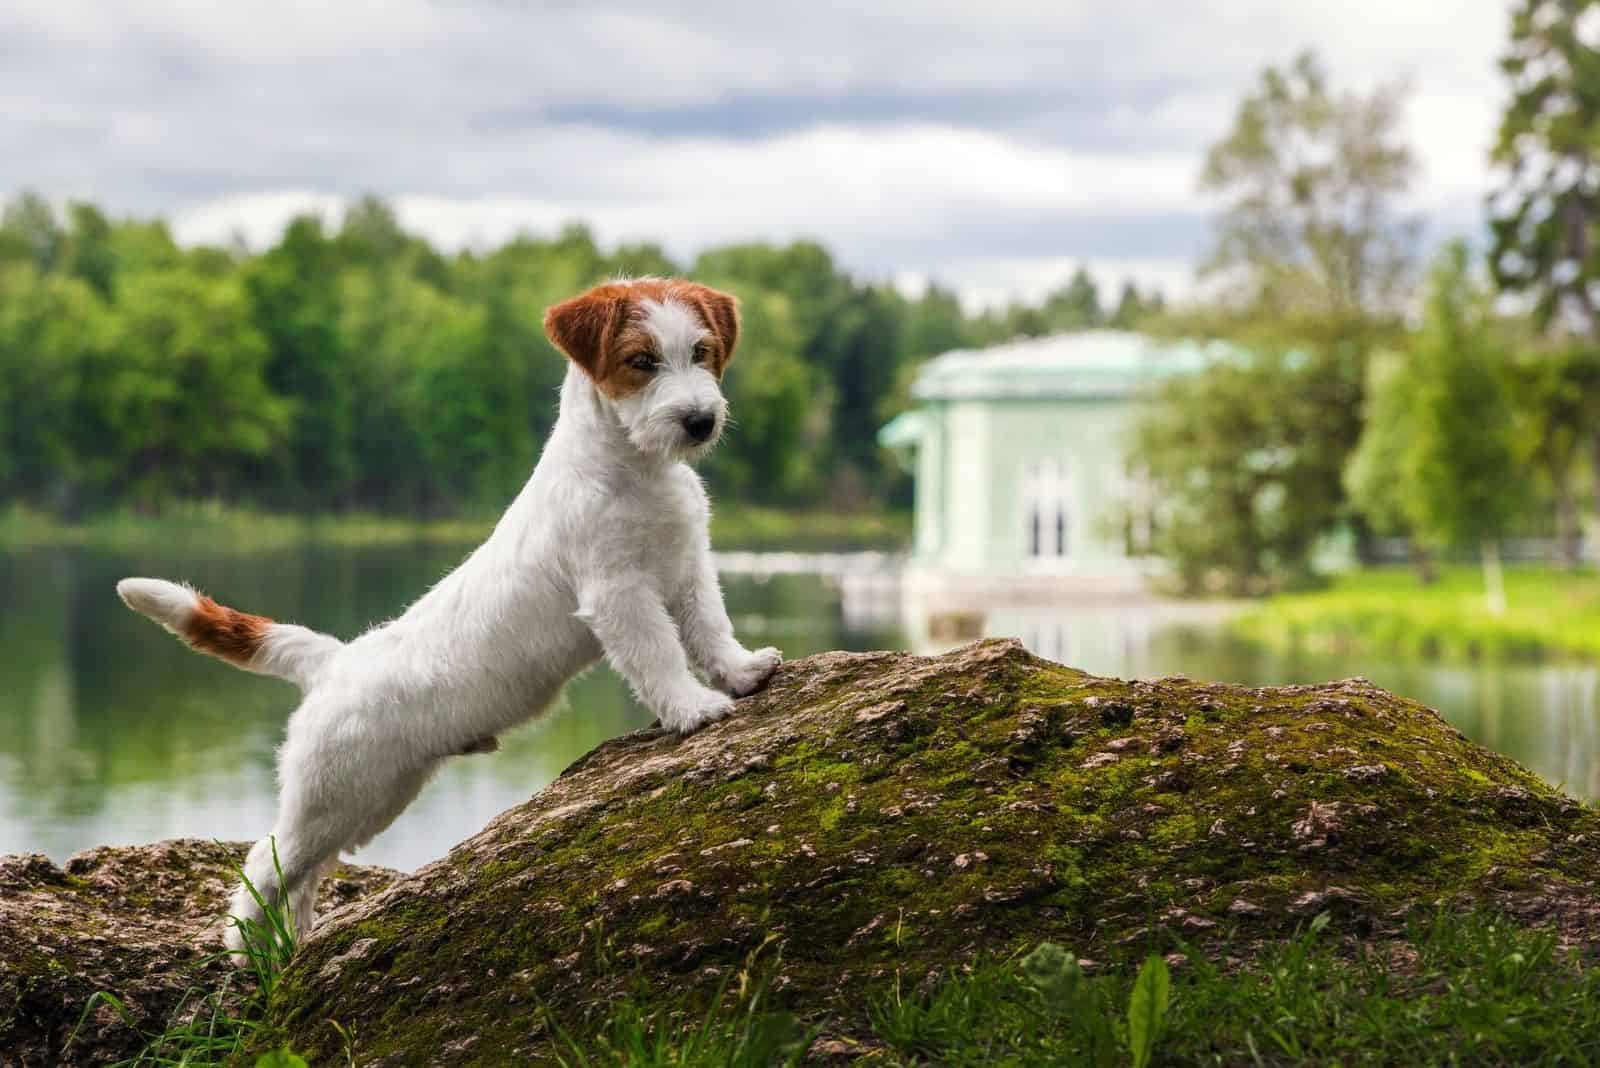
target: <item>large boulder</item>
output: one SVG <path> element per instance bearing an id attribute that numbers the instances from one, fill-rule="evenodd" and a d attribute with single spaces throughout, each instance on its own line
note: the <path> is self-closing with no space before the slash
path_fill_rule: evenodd
<path id="1" fill-rule="evenodd" d="M 105 1063 L 131 1056 L 144 1044 L 143 1033 L 162 1030 L 188 992 L 220 988 L 230 968 L 216 956 L 221 952 L 219 920 L 247 845 L 178 839 L 147 846 L 95 849 L 75 855 L 60 868 L 41 855 L 0 857 L 0 1066 L 26 1068 Z M 322 886 L 321 908 L 337 909 L 399 874 L 386 869 L 344 867 Z M 118 999 L 128 1018 L 103 1001 L 85 1017 L 91 998 L 102 991 Z"/>
<path id="2" fill-rule="evenodd" d="M 1257 689 L 1174 680 L 1132 683 L 1090 676 L 1031 656 L 1014 642 L 986 641 L 935 659 L 892 653 L 824 654 L 784 666 L 766 692 L 740 702 L 735 715 L 688 738 L 644 730 L 600 746 L 535 799 L 502 815 L 443 859 L 330 915 L 282 978 L 259 1047 L 285 1044 L 328 1063 L 497 1065 L 550 1054 L 555 1028 L 583 1036 L 626 994 L 707 1000 L 758 953 L 771 973 L 772 994 L 839 1036 L 863 1027 L 865 996 L 1050 938 L 1100 960 L 1136 953 L 1171 930 L 1200 950 L 1241 957 L 1323 910 L 1342 914 L 1341 928 L 1383 937 L 1417 909 L 1488 906 L 1555 927 L 1569 940 L 1600 935 L 1600 817 L 1509 760 L 1472 743 L 1430 710 L 1356 679 L 1323 686 Z"/>

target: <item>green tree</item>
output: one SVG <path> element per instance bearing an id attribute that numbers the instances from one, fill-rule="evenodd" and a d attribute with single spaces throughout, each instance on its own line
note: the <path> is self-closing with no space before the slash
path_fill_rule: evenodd
<path id="1" fill-rule="evenodd" d="M 1136 426 L 1133 454 L 1149 480 L 1159 507 L 1154 542 L 1157 552 L 1172 563 L 1185 590 L 1256 594 L 1311 580 L 1314 549 L 1338 517 L 1343 499 L 1340 472 L 1344 454 L 1330 454 L 1319 446 L 1341 414 L 1322 398 L 1347 394 L 1337 363 L 1308 359 L 1306 352 L 1269 345 L 1256 349 L 1241 348 L 1220 355 L 1205 372 L 1172 380 L 1162 387 Z"/>
<path id="2" fill-rule="evenodd" d="M 57 268 L 66 236 L 54 210 L 44 198 L 33 192 L 24 192 L 9 202 L 0 213 L 0 259 L 31 264 L 40 272 L 47 272 Z"/>
<path id="3" fill-rule="evenodd" d="M 1510 84 L 1511 98 L 1502 117 L 1492 158 L 1502 171 L 1504 184 L 1491 200 L 1491 230 L 1495 240 L 1489 258 L 1498 283 L 1505 289 L 1532 294 L 1541 322 L 1557 322 L 1591 336 L 1597 327 L 1596 303 L 1600 300 L 1600 51 L 1600 39 L 1584 29 L 1600 11 L 1600 0 L 1520 0 L 1512 12 L 1509 47 L 1500 64 Z"/>
<path id="4" fill-rule="evenodd" d="M 818 469 L 832 471 L 831 500 L 848 505 L 862 504 L 892 476 L 875 443 L 882 401 L 899 382 L 899 357 L 904 350 L 900 332 L 904 322 L 904 301 L 888 289 L 859 285 L 837 267 L 825 249 L 813 242 L 798 242 L 782 247 L 751 243 L 709 250 L 697 259 L 693 272 L 696 277 L 728 279 L 730 284 L 751 285 L 786 296 L 794 322 L 802 332 L 803 358 L 831 388 L 817 399 L 825 405 L 830 417 L 823 455 L 818 458 Z"/>
<path id="5" fill-rule="evenodd" d="M 1555 517 L 1555 529 L 1559 558 L 1569 570 L 1580 564 L 1582 545 L 1580 480 L 1583 448 L 1600 420 L 1600 350 L 1580 337 L 1527 345 L 1515 366 L 1515 396 L 1519 417 L 1519 437 L 1531 445 L 1531 461 L 1546 480 Z"/>
<path id="6" fill-rule="evenodd" d="M 1378 353 L 1369 364 L 1364 406 L 1365 429 L 1344 470 L 1344 482 L 1354 506 L 1377 533 L 1405 536 L 1416 572 L 1425 585 L 1436 579 L 1431 550 L 1413 535 L 1408 497 L 1409 488 L 1402 478 L 1411 443 L 1415 377 L 1402 353 Z"/>
<path id="7" fill-rule="evenodd" d="M 107 312 L 92 290 L 79 280 L 41 274 L 29 263 L 0 266 L 0 498 L 19 498 L 59 507 L 71 505 L 79 469 L 75 437 L 85 364 L 92 355 L 104 352 L 109 341 Z"/>
<path id="8" fill-rule="evenodd" d="M 1101 325 L 1105 318 L 1097 284 L 1084 265 L 1079 265 L 1065 286 L 1046 296 L 1040 309 L 1043 329 L 1037 333 L 1051 333 L 1092 328 Z"/>
<path id="9" fill-rule="evenodd" d="M 1153 291 L 1149 297 L 1143 294 L 1132 280 L 1128 280 L 1123 283 L 1117 303 L 1107 321 L 1108 325 L 1118 329 L 1130 330 L 1137 329 L 1148 318 L 1159 313 L 1161 306 L 1159 294 Z"/>
<path id="10" fill-rule="evenodd" d="M 352 427 L 359 414 L 353 409 L 349 362 L 338 341 L 339 255 L 316 217 L 302 216 L 291 221 L 277 245 L 247 265 L 243 280 L 251 301 L 253 323 L 267 341 L 269 353 L 264 369 L 265 383 L 274 394 L 292 400 L 292 417 L 282 468 L 265 488 L 280 503 L 316 510 L 334 507 L 347 498 L 356 475 Z"/>
<path id="11" fill-rule="evenodd" d="M 1530 298 L 1536 320 L 1556 341 L 1543 349 L 1556 364 L 1533 376 L 1551 387 L 1541 394 L 1557 407 L 1539 418 L 1564 436 L 1573 410 L 1589 413 L 1579 437 L 1589 452 L 1591 476 L 1600 484 L 1600 376 L 1584 372 L 1574 354 L 1600 347 L 1600 71 L 1599 0 L 1518 0 L 1512 11 L 1509 45 L 1500 65 L 1509 83 L 1510 99 L 1502 117 L 1492 157 L 1502 177 L 1502 187 L 1490 198 L 1491 268 L 1501 290 Z M 1544 451 L 1545 462 L 1555 462 L 1558 535 L 1570 554 L 1576 541 L 1569 512 L 1571 491 L 1563 438 Z M 1595 492 L 1593 528 L 1600 532 L 1600 493 Z"/>
<path id="12" fill-rule="evenodd" d="M 931 283 L 920 297 L 909 304 L 901 337 L 902 345 L 901 362 L 905 364 L 966 346 L 971 343 L 966 316 L 956 293 Z"/>
<path id="13" fill-rule="evenodd" d="M 1225 300 L 1214 306 L 1164 318 L 1163 332 L 1228 339 L 1250 355 L 1227 359 L 1159 393 L 1136 437 L 1136 456 L 1174 506 L 1157 542 L 1187 581 L 1244 590 L 1269 588 L 1309 577 L 1313 549 L 1347 514 L 1343 470 L 1362 433 L 1362 398 L 1369 356 L 1402 336 L 1398 314 L 1410 276 L 1412 225 L 1398 218 L 1395 205 L 1412 171 L 1410 151 L 1397 139 L 1400 93 L 1390 86 L 1365 95 L 1334 92 L 1315 57 L 1303 54 L 1286 72 L 1270 67 L 1241 102 L 1230 131 L 1207 153 L 1201 187 L 1222 200 L 1215 248 L 1204 269 L 1224 284 Z"/>
<path id="14" fill-rule="evenodd" d="M 1416 223 L 1399 217 L 1396 206 L 1416 171 L 1411 150 L 1398 135 L 1405 93 L 1398 85 L 1381 86 L 1366 94 L 1333 91 L 1321 62 L 1310 52 L 1298 56 L 1286 71 L 1270 66 L 1241 102 L 1230 131 L 1207 152 L 1200 179 L 1201 192 L 1222 200 L 1215 247 L 1203 270 L 1231 286 L 1233 300 L 1254 314 L 1336 316 L 1393 313 L 1411 290 Z"/>
<path id="15" fill-rule="evenodd" d="M 743 339 L 725 374 L 723 388 L 730 404 L 731 421 L 728 440 L 714 453 L 707 467 L 707 477 L 720 500 L 744 500 L 779 505 L 814 499 L 825 480 L 815 461 L 824 443 L 825 419 L 818 419 L 815 402 L 819 387 L 812 369 L 801 356 L 802 333 L 796 326 L 787 296 L 720 279 L 703 280 L 740 296 Z"/>
<path id="16" fill-rule="evenodd" d="M 114 278 L 117 268 L 116 255 L 112 242 L 112 226 L 103 213 L 91 204 L 76 201 L 68 208 L 69 226 L 64 237 L 62 262 L 65 272 L 87 283 L 103 298 L 111 297 Z"/>
<path id="17" fill-rule="evenodd" d="M 1489 609 L 1498 615 L 1506 607 L 1499 544 L 1527 502 L 1526 457 L 1516 429 L 1505 352 L 1485 294 L 1471 282 L 1466 244 L 1455 241 L 1440 254 L 1432 273 L 1423 325 L 1397 364 L 1375 379 L 1367 436 L 1358 452 L 1353 481 L 1362 489 L 1361 499 L 1390 519 L 1402 516 L 1419 540 L 1436 548 L 1474 548 L 1481 554 Z"/>
<path id="18" fill-rule="evenodd" d="M 152 508 L 179 497 L 225 496 L 259 478 L 256 466 L 280 443 L 289 421 L 288 405 L 268 389 L 264 376 L 268 346 L 252 323 L 248 298 L 235 280 L 207 281 L 180 270 L 136 274 L 120 281 L 114 343 L 106 356 L 93 362 L 86 371 L 84 393 L 92 409 L 93 446 L 103 458 L 92 461 L 101 488 Z"/>

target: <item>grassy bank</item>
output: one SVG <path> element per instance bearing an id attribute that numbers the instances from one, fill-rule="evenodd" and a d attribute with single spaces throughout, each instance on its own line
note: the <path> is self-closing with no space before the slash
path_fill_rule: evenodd
<path id="1" fill-rule="evenodd" d="M 200 502 L 171 508 L 156 516 L 121 511 L 70 524 L 18 507 L 0 512 L 0 551 L 65 546 L 131 551 L 152 547 L 181 548 L 186 545 L 225 546 L 239 552 L 279 550 L 305 544 L 358 547 L 418 544 L 471 546 L 488 535 L 497 517 L 415 519 L 370 515 L 299 516 L 253 512 Z M 713 543 L 718 549 L 823 551 L 898 550 L 910 541 L 910 516 L 902 512 L 866 513 L 790 512 L 761 508 L 741 508 L 730 501 L 713 513 Z"/>
<path id="2" fill-rule="evenodd" d="M 861 1060 L 890 1068 L 942 1065 L 1100 1066 L 1531 1064 L 1600 1065 L 1600 973 L 1592 954 L 1561 949 L 1555 936 L 1486 914 L 1441 914 L 1418 919 L 1397 939 L 1374 943 L 1321 915 L 1253 960 L 1219 965 L 1164 939 L 1134 952 L 1122 966 L 1080 962 L 1064 948 L 1044 945 L 1022 959 L 994 960 L 925 981 L 898 975 L 859 1008 L 814 1016 L 806 1006 L 786 1006 L 765 981 L 782 962 L 751 960 L 709 1012 L 683 1005 L 627 1001 L 585 1034 L 559 1033 L 559 1063 L 570 1068 L 747 1068 Z M 235 1064 L 253 1021 L 229 1019 L 236 1032 L 219 1044 L 189 1021 L 160 1037 L 137 1063 Z M 285 1049 L 256 1059 L 257 1068 L 297 1068 L 306 1062 Z M 345 1051 L 353 1064 L 360 1051 L 360 1035 L 352 1035 Z M 245 1007 L 270 1014 L 270 994 Z"/>
<path id="3" fill-rule="evenodd" d="M 1338 576 L 1327 590 L 1276 596 L 1230 623 L 1239 634 L 1280 648 L 1349 649 L 1402 656 L 1468 660 L 1482 658 L 1600 657 L 1600 574 L 1590 571 L 1572 573 L 1540 568 L 1517 568 L 1506 571 L 1507 611 L 1498 617 L 1487 610 L 1481 573 L 1472 567 L 1446 568 L 1436 582 L 1424 586 L 1410 570 L 1374 569 Z"/>

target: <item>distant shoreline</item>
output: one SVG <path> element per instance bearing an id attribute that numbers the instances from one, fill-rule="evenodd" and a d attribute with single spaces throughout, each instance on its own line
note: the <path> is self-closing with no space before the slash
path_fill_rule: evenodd
<path id="1" fill-rule="evenodd" d="M 358 548 L 413 545 L 470 546 L 481 542 L 492 530 L 497 516 L 422 519 L 368 514 L 303 515 L 257 511 L 201 502 L 177 505 L 155 516 L 120 511 L 69 523 L 19 506 L 0 511 L 0 552 L 63 548 L 133 551 L 202 545 L 237 552 L 274 551 L 309 545 Z M 715 548 L 735 550 L 848 551 L 903 549 L 910 541 L 911 518 L 908 512 L 890 511 L 852 513 L 746 508 L 726 503 L 713 514 L 712 535 Z"/>
<path id="2" fill-rule="evenodd" d="M 1600 574 L 1590 568 L 1569 572 L 1550 567 L 1522 566 L 1506 570 L 1508 608 L 1502 616 L 1487 611 L 1480 572 L 1471 567 L 1448 567 L 1428 586 L 1404 568 L 1373 568 L 1336 576 L 1327 590 L 1274 596 L 1227 624 L 1235 633 L 1272 648 L 1287 651 L 1351 650 L 1452 663 L 1507 660 L 1600 660 Z"/>

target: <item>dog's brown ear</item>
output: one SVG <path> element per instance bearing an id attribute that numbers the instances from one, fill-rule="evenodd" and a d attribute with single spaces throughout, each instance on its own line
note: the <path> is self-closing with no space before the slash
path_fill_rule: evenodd
<path id="1" fill-rule="evenodd" d="M 625 320 L 627 300 L 624 287 L 606 284 L 547 309 L 544 321 L 545 330 L 552 343 L 596 381 L 604 377 L 606 368 L 605 357 L 611 342 Z"/>
<path id="2" fill-rule="evenodd" d="M 736 297 L 698 284 L 690 284 L 690 292 L 700 314 L 717 340 L 719 352 L 713 370 L 719 378 L 727 364 L 732 359 L 738 339 L 740 327 Z"/>

